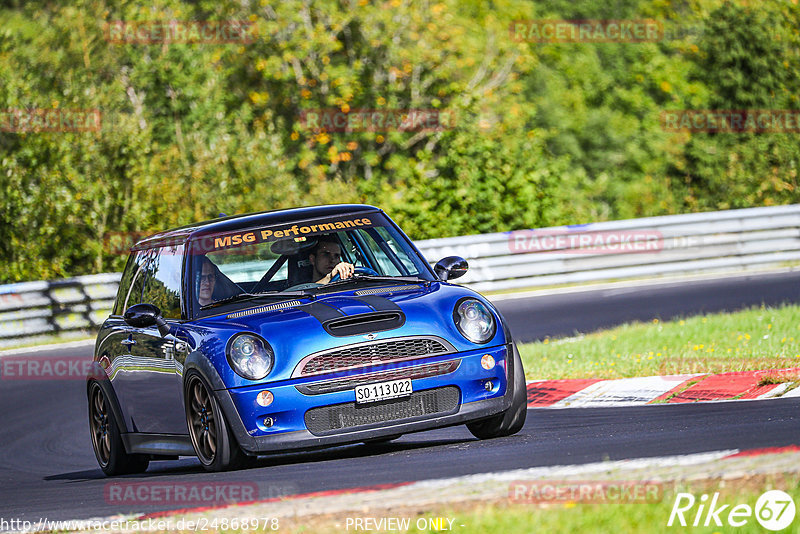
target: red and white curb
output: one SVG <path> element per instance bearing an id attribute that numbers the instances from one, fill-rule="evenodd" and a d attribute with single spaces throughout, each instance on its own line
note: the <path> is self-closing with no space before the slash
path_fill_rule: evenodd
<path id="1" fill-rule="evenodd" d="M 793 381 L 800 379 L 800 367 L 791 369 L 733 372 L 718 374 L 694 374 L 642 377 L 608 380 L 588 379 L 541 380 L 528 382 L 527 387 L 528 408 L 563 408 L 586 407 L 629 406 L 657 403 L 677 403 L 761 399 L 781 397 L 800 397 L 800 387 L 787 391 Z M 783 377 L 789 381 L 779 384 L 760 384 L 765 377 Z"/>

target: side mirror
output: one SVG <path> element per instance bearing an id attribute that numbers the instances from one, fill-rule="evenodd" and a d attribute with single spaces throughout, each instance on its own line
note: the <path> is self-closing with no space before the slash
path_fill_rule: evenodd
<path id="1" fill-rule="evenodd" d="M 165 337 L 171 329 L 161 315 L 160 309 L 152 304 L 143 303 L 134 305 L 127 309 L 123 316 L 124 321 L 129 325 L 136 328 L 145 328 L 153 326 L 157 327 L 161 336 Z"/>
<path id="2" fill-rule="evenodd" d="M 469 268 L 467 260 L 458 256 L 449 256 L 438 261 L 434 267 L 434 270 L 437 276 L 443 281 L 459 278 L 465 274 Z"/>

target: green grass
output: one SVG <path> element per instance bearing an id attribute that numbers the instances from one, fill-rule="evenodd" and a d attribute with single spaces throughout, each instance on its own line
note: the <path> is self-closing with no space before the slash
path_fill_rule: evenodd
<path id="1" fill-rule="evenodd" d="M 28 338 L 11 339 L 5 340 L 0 344 L 0 352 L 11 351 L 18 349 L 40 346 L 46 346 L 55 344 L 68 343 L 87 340 L 96 338 L 97 332 L 81 331 L 73 331 L 60 334 L 36 336 L 32 341 Z"/>
<path id="2" fill-rule="evenodd" d="M 755 308 L 735 313 L 699 316 L 667 322 L 635 323 L 577 337 L 560 339 L 546 339 L 541 342 L 518 345 L 528 379 L 595 378 L 615 378 L 688 373 L 721 372 L 800 367 L 800 306 L 786 306 L 778 308 Z"/>
<path id="3" fill-rule="evenodd" d="M 602 533 L 625 534 L 690 532 L 700 534 L 723 533 L 768 533 L 752 516 L 747 519 L 747 524 L 740 527 L 733 527 L 726 524 L 727 514 L 733 506 L 728 507 L 719 517 L 724 526 L 691 527 L 697 508 L 697 503 L 690 513 L 686 513 L 687 527 L 682 527 L 676 519 L 670 528 L 667 524 L 674 501 L 673 497 L 656 504 L 624 504 L 612 505 L 562 504 L 546 509 L 522 505 L 503 507 L 484 506 L 467 514 L 451 514 L 462 527 L 457 528 L 458 534 L 477 534 L 503 532 L 519 534 L 528 533 Z M 760 492 L 744 496 L 738 496 L 718 503 L 747 504 L 754 508 Z M 780 531 L 785 533 L 800 532 L 800 519 L 796 518 L 787 529 Z M 800 502 L 800 491 L 789 492 L 796 502 Z M 697 491 L 694 497 L 699 498 L 702 493 Z M 409 532 L 427 532 L 410 529 Z M 700 525 L 706 520 L 704 513 Z M 439 515 L 447 517 L 446 512 Z"/>
<path id="4" fill-rule="evenodd" d="M 659 502 L 644 504 L 592 504 L 568 502 L 541 505 L 501 502 L 453 507 L 442 507 L 417 514 L 400 511 L 366 511 L 362 513 L 353 513 L 350 517 L 410 517 L 411 528 L 404 532 L 415 533 L 437 531 L 415 528 L 418 518 L 451 518 L 454 532 L 461 534 L 509 533 L 517 534 L 540 533 L 621 534 L 693 532 L 698 534 L 727 533 L 743 534 L 768 532 L 757 521 L 754 515 L 746 518 L 747 524 L 736 528 L 727 524 L 728 514 L 735 505 L 745 504 L 754 509 L 759 496 L 768 489 L 781 489 L 790 495 L 799 508 L 793 522 L 781 533 L 800 533 L 800 491 L 797 487 L 797 481 L 783 481 L 776 483 L 743 479 L 740 484 L 720 482 L 678 489 L 692 494 L 696 500 L 694 507 L 683 514 L 688 526 L 682 527 L 676 518 L 671 527 L 666 526 L 675 501 L 676 491 L 667 491 Z M 715 526 L 712 519 L 709 527 L 704 527 L 708 505 L 704 508 L 698 527 L 692 526 L 702 494 L 711 496 L 719 491 L 717 506 L 730 505 L 719 514 L 723 527 Z M 313 532 L 323 534 L 347 531 L 341 517 L 334 520 L 318 521 L 288 528 L 288 532 L 295 533 Z"/>

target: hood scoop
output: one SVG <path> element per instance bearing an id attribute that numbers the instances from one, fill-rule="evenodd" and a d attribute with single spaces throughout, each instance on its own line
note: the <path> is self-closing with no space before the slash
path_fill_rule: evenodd
<path id="1" fill-rule="evenodd" d="M 382 311 L 366 313 L 336 318 L 325 321 L 322 326 L 331 335 L 337 337 L 342 337 L 389 330 L 395 329 L 404 325 L 406 318 L 404 312 L 399 311 Z"/>

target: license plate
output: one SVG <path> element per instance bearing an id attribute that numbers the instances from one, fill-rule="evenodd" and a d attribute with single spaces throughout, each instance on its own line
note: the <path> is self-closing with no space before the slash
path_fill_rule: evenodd
<path id="1" fill-rule="evenodd" d="M 367 403 L 408 396 L 412 393 L 412 386 L 411 379 L 396 380 L 359 386 L 355 386 L 356 403 Z"/>

